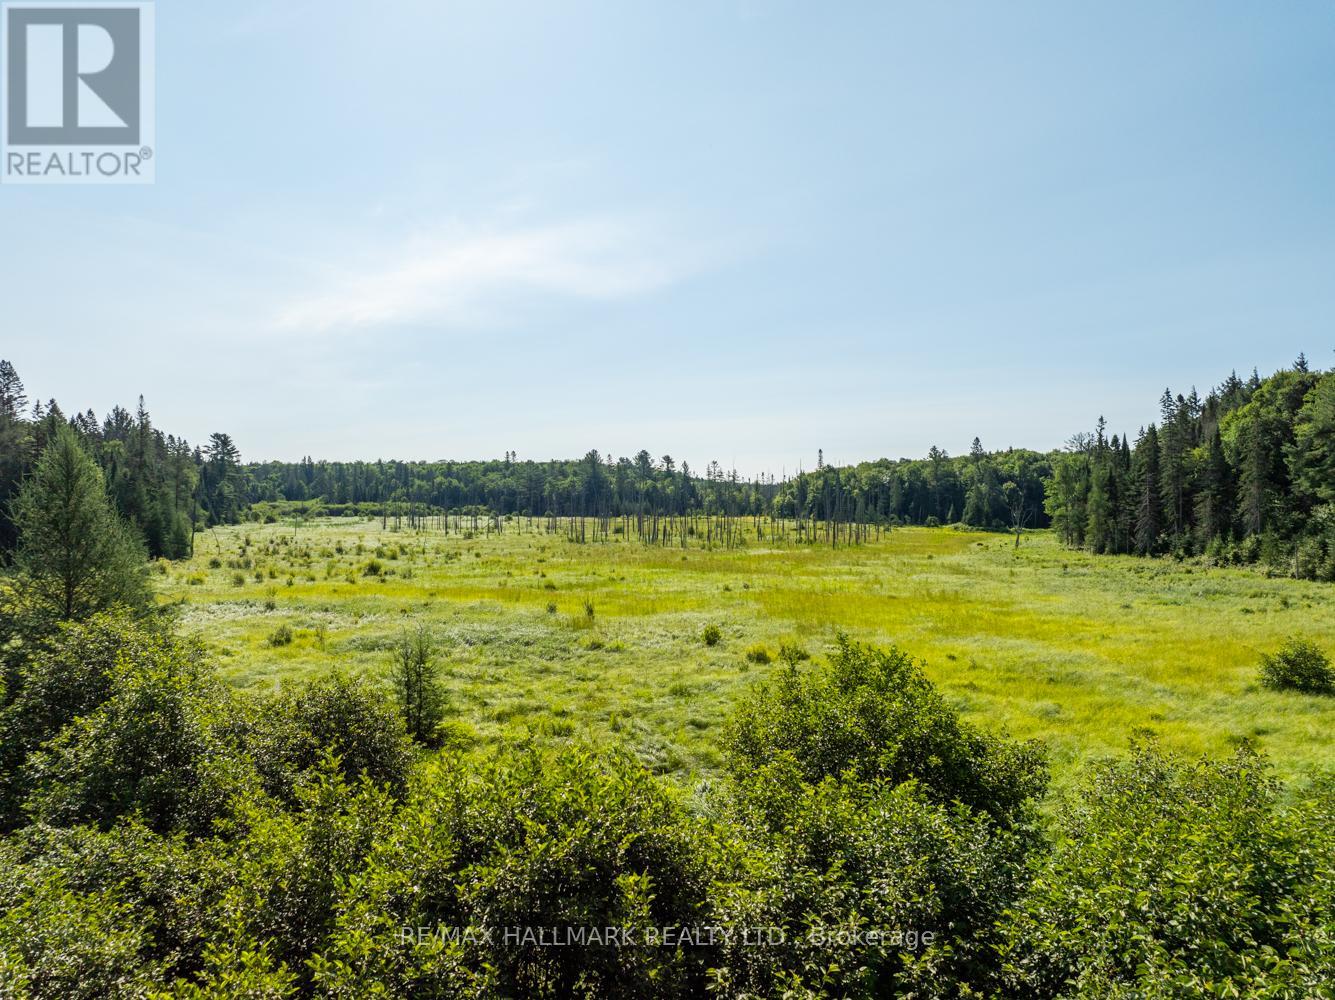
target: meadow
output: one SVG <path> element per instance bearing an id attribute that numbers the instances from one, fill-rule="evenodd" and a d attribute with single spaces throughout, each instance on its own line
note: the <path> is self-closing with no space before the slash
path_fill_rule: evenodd
<path id="1" fill-rule="evenodd" d="M 1153 731 L 1166 746 L 1191 754 L 1222 753 L 1248 739 L 1268 754 L 1281 777 L 1298 777 L 1335 760 L 1335 699 L 1266 691 L 1257 684 L 1258 660 L 1292 633 L 1305 634 L 1335 652 L 1335 587 L 1269 576 L 1256 569 L 1120 556 L 1094 556 L 1065 548 L 1048 532 L 1026 532 L 1018 549 L 1011 536 L 946 528 L 901 528 L 857 546 L 833 548 L 750 539 L 740 548 L 656 547 L 620 538 L 580 544 L 516 519 L 502 533 L 396 528 L 377 519 L 322 518 L 213 528 L 199 535 L 192 560 L 158 564 L 161 599 L 181 603 L 181 631 L 198 635 L 216 655 L 224 677 L 242 689 L 264 689 L 333 669 L 387 679 L 394 643 L 405 627 L 426 623 L 437 637 L 450 704 L 452 741 L 480 752 L 510 740 L 620 742 L 653 770 L 688 784 L 708 779 L 720 761 L 714 739 L 737 693 L 762 672 L 787 668 L 776 659 L 782 642 L 820 656 L 840 630 L 859 640 L 898 645 L 923 661 L 926 673 L 965 716 L 981 726 L 1046 742 L 1056 786 L 1069 786 L 1083 761 L 1124 751 L 1132 734 Z M 703 639 L 708 625 L 719 627 L 717 644 Z"/>

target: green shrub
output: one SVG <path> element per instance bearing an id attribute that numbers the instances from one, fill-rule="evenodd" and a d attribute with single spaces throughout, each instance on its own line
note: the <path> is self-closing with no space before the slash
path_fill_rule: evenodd
<path id="1" fill-rule="evenodd" d="M 1032 997 L 1306 997 L 1323 995 L 1335 963 L 1330 917 L 1335 911 L 1335 792 L 1328 786 L 1303 803 L 1285 809 L 1263 760 L 1245 745 L 1231 759 L 1188 764 L 1147 743 L 1134 747 L 1130 758 L 1103 763 L 1057 815 L 1053 852 L 1035 861 L 1032 885 L 1004 922 L 1000 953 L 1008 995 Z"/>
<path id="2" fill-rule="evenodd" d="M 726 727 L 722 742 L 735 818 L 749 832 L 760 874 L 747 889 L 727 888 L 719 904 L 729 921 L 783 927 L 785 943 L 750 951 L 729 949 L 722 968 L 744 995 L 858 996 L 903 995 L 985 995 L 990 982 L 996 922 L 1024 888 L 1025 861 L 1036 845 L 1035 806 L 1046 785 L 1046 770 L 1037 747 L 985 736 L 962 723 L 905 653 L 855 644 L 841 637 L 836 651 L 824 665 L 798 670 L 799 657 L 743 697 Z M 872 928 L 892 938 L 878 947 L 837 935 L 848 928 Z M 935 939 L 895 943 L 893 934 L 933 933 Z M 814 933 L 824 942 L 821 947 L 801 947 Z"/>
<path id="3" fill-rule="evenodd" d="M 465 751 L 478 742 L 478 735 L 473 726 L 461 720 L 444 720 L 437 725 L 434 737 L 434 745 L 444 751 Z"/>
<path id="4" fill-rule="evenodd" d="M 10 681 L 9 702 L 0 712 L 0 823 L 11 826 L 17 820 L 16 807 L 27 794 L 23 765 L 26 756 L 54 737 L 78 716 L 90 714 L 111 695 L 118 662 L 126 662 L 145 670 L 170 671 L 177 662 L 189 663 L 191 671 L 198 669 L 203 653 L 197 645 L 177 640 L 124 613 L 102 613 L 81 624 L 66 623 L 19 664 Z"/>
<path id="5" fill-rule="evenodd" d="M 296 802 L 296 789 L 315 772 L 328 754 L 336 756 L 344 779 L 353 784 L 363 775 L 375 785 L 400 796 L 406 789 L 412 756 L 401 715 L 383 692 L 363 679 L 332 673 L 322 678 L 286 689 L 276 697 L 258 702 L 251 710 L 244 742 L 258 769 L 265 789 L 289 804 Z"/>
<path id="6" fill-rule="evenodd" d="M 290 645 L 294 640 L 294 633 L 288 624 L 282 624 L 275 629 L 269 636 L 267 640 L 270 646 L 279 647 Z"/>
<path id="7" fill-rule="evenodd" d="M 721 640 L 722 636 L 722 632 L 719 626 L 715 624 L 709 624 L 704 627 L 702 635 L 703 640 L 706 646 L 712 647 L 717 645 Z"/>
<path id="8" fill-rule="evenodd" d="M 768 648 L 762 644 L 754 644 L 745 650 L 745 657 L 748 662 L 762 665 L 769 664 L 772 660 L 772 656 Z"/>
<path id="9" fill-rule="evenodd" d="M 671 997 L 704 995 L 709 956 L 698 950 L 594 943 L 579 947 L 546 947 L 534 941 L 504 941 L 504 928 L 644 928 L 707 924 L 716 853 L 705 825 L 688 814 L 673 794 L 630 758 L 617 753 L 564 752 L 558 756 L 513 751 L 481 772 L 450 759 L 434 763 L 362 872 L 353 873 L 342 895 L 330 946 L 311 963 L 322 995 L 355 997 L 387 992 L 390 996 Z M 472 943 L 451 948 L 432 935 L 403 935 L 403 928 L 473 928 Z"/>
<path id="10" fill-rule="evenodd" d="M 1335 694 L 1335 671 L 1325 653 L 1312 641 L 1297 637 L 1290 637 L 1277 653 L 1263 655 L 1261 666 L 1261 681 L 1264 686 L 1276 690 L 1292 690 L 1309 694 Z"/>
<path id="11" fill-rule="evenodd" d="M 823 666 L 800 670 L 793 664 L 760 684 L 741 700 L 721 739 L 727 768 L 741 782 L 753 768 L 789 752 L 809 784 L 850 772 L 863 782 L 918 782 L 929 797 L 945 805 L 958 801 L 1006 824 L 1027 817 L 1031 805 L 1046 789 L 1047 771 L 1039 746 L 1015 743 L 979 732 L 959 719 L 908 655 L 893 647 L 884 651 L 840 638 L 837 649 Z"/>
<path id="12" fill-rule="evenodd" d="M 42 874 L 30 871 L 30 880 L 15 898 L 1 900 L 0 911 L 0 996 L 41 1000 L 97 1000 L 110 997 L 144 997 L 161 981 L 162 969 L 160 962 L 149 959 L 151 940 L 137 913 L 113 892 L 72 893 L 59 873 Z"/>
<path id="13" fill-rule="evenodd" d="M 809 784 L 790 753 L 756 769 L 751 780 L 736 786 L 738 819 L 748 832 L 752 867 L 744 886 L 722 885 L 717 888 L 715 919 L 726 926 L 782 927 L 782 941 L 729 947 L 717 962 L 738 995 L 852 996 L 987 996 L 995 924 L 1023 890 L 1032 837 L 1026 832 L 1001 829 L 985 814 L 933 802 L 918 783 L 861 782 L 850 774 Z M 838 937 L 854 927 L 886 935 L 879 945 Z"/>
<path id="14" fill-rule="evenodd" d="M 200 835 L 226 813 L 231 796 L 254 780 L 252 767 L 233 737 L 237 708 L 234 697 L 197 659 L 170 651 L 133 662 L 121 658 L 112 672 L 108 697 L 91 713 L 77 718 L 27 760 L 24 773 L 31 791 L 27 807 L 36 819 L 56 825 L 90 823 L 105 828 L 120 817 L 138 813 L 152 830 L 163 832 L 181 830 Z"/>

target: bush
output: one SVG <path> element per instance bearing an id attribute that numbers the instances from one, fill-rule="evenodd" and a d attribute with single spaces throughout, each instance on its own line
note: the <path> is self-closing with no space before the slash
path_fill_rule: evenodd
<path id="1" fill-rule="evenodd" d="M 1046 770 L 1037 748 L 985 736 L 961 723 L 906 654 L 851 643 L 843 637 L 826 665 L 798 669 L 802 659 L 793 648 L 783 669 L 743 697 L 724 731 L 723 746 L 735 816 L 759 852 L 749 889 L 725 889 L 720 906 L 732 921 L 783 927 L 788 944 L 728 952 L 724 970 L 743 995 L 847 996 L 985 994 L 991 974 L 995 923 L 1023 889 L 1026 858 L 1036 845 L 1035 806 L 1046 785 Z M 837 936 L 850 928 L 875 929 L 891 938 L 880 947 Z M 821 947 L 801 947 L 813 934 L 824 936 Z M 910 943 L 912 936 L 931 932 L 935 940 Z"/>
<path id="2" fill-rule="evenodd" d="M 504 941 L 504 928 L 552 929 L 629 928 L 643 935 L 645 928 L 706 925 L 715 853 L 704 823 L 691 818 L 670 791 L 624 754 L 576 751 L 549 758 L 531 750 L 477 773 L 451 758 L 435 763 L 366 866 L 350 878 L 340 901 L 331 946 L 311 962 L 322 995 L 350 998 L 384 993 L 395 996 L 668 997 L 704 995 L 709 955 L 696 949 L 592 943 L 579 947 L 547 947 L 535 941 Z M 433 935 L 403 935 L 404 927 L 472 929 L 469 942 L 449 947 Z"/>
<path id="3" fill-rule="evenodd" d="M 112 892 L 85 894 L 71 892 L 60 875 L 39 876 L 35 875 L 15 899 L 4 900 L 0 910 L 0 996 L 56 1000 L 101 1000 L 108 997 L 144 997 L 161 981 L 161 964 L 148 958 L 151 940 L 136 913 Z"/>
<path id="4" fill-rule="evenodd" d="M 120 817 L 139 813 L 150 828 L 160 833 L 179 830 L 202 836 L 226 811 L 231 796 L 253 782 L 253 770 L 233 738 L 237 709 L 233 696 L 197 659 L 169 651 L 137 661 L 120 659 L 111 674 L 108 698 L 88 715 L 78 717 L 26 761 L 25 778 L 32 791 L 26 807 L 41 821 L 55 825 L 90 823 L 105 828 Z"/>
<path id="5" fill-rule="evenodd" d="M 1057 817 L 1053 852 L 1035 862 L 1033 883 L 1004 924 L 1000 953 L 1008 995 L 1031 997 L 1304 997 L 1324 995 L 1335 960 L 1329 921 L 1335 899 L 1335 795 L 1328 786 L 1307 802 L 1287 809 L 1279 806 L 1279 789 L 1256 752 L 1243 746 L 1232 759 L 1187 764 L 1150 743 L 1134 746 L 1131 758 L 1102 764 Z"/>
<path id="6" fill-rule="evenodd" d="M 285 690 L 280 695 L 254 706 L 244 739 L 267 791 L 289 804 L 296 803 L 296 788 L 318 769 L 326 755 L 335 755 L 345 780 L 355 782 L 364 774 L 373 784 L 388 788 L 395 796 L 405 793 L 411 761 L 411 750 L 399 712 L 384 694 L 363 680 L 334 673 L 323 678 Z"/>
<path id="7" fill-rule="evenodd" d="M 1261 666 L 1261 681 L 1264 686 L 1276 690 L 1292 690 L 1309 694 L 1335 694 L 1335 673 L 1326 654 L 1312 641 L 1297 637 L 1290 637 L 1277 653 L 1263 655 Z"/>
<path id="8" fill-rule="evenodd" d="M 990 978 L 995 923 L 1023 891 L 1032 836 L 1000 828 L 985 814 L 933 802 L 918 783 L 861 782 L 849 774 L 808 784 L 790 753 L 754 771 L 753 779 L 736 787 L 739 817 L 754 851 L 745 887 L 719 886 L 715 919 L 727 926 L 783 927 L 783 942 L 728 948 L 720 964 L 736 994 L 845 997 L 981 995 Z M 854 927 L 885 935 L 880 946 L 838 937 Z"/>
<path id="9" fill-rule="evenodd" d="M 863 782 L 919 782 L 928 797 L 947 806 L 957 801 L 1007 824 L 1026 818 L 1033 803 L 1046 790 L 1047 770 L 1037 743 L 1018 744 L 981 733 L 960 720 L 908 655 L 894 648 L 883 650 L 854 643 L 840 636 L 837 649 L 824 666 L 799 670 L 795 663 L 756 687 L 740 703 L 723 735 L 722 745 L 728 770 L 741 782 L 756 767 L 789 752 L 810 785 L 849 772 Z"/>
<path id="10" fill-rule="evenodd" d="M 390 796 L 365 782 L 347 783 L 332 756 L 326 755 L 298 786 L 294 810 L 283 809 L 266 796 L 250 796 L 239 803 L 222 836 L 201 846 L 197 854 L 196 892 L 206 900 L 215 901 L 207 913 L 206 966 L 200 997 L 269 997 L 269 992 L 220 991 L 218 979 L 240 972 L 234 960 L 249 951 L 262 959 L 248 973 L 260 973 L 260 982 L 290 981 L 289 968 L 309 977 L 305 961 L 325 946 L 333 925 L 340 884 L 365 868 L 376 841 L 387 835 L 393 806 Z M 228 951 L 236 953 L 231 961 L 224 957 Z"/>
<path id="11" fill-rule="evenodd" d="M 17 822 L 16 806 L 28 792 L 23 782 L 23 763 L 27 755 L 52 738 L 78 716 L 90 714 L 111 695 L 118 662 L 132 663 L 145 670 L 171 671 L 173 663 L 187 662 L 192 670 L 198 670 L 203 651 L 195 644 L 177 641 L 124 613 L 108 612 L 97 615 L 82 624 L 66 623 L 20 663 L 10 680 L 9 702 L 0 713 L 0 821 L 7 827 Z"/>
<path id="12" fill-rule="evenodd" d="M 289 625 L 283 623 L 269 635 L 268 640 L 269 645 L 275 647 L 280 647 L 290 645 L 294 640 L 293 632 Z"/>
<path id="13" fill-rule="evenodd" d="M 709 624 L 704 627 L 702 637 L 705 645 L 711 647 L 715 646 L 721 641 L 722 635 L 720 627 L 715 624 Z"/>
<path id="14" fill-rule="evenodd" d="M 745 652 L 745 658 L 749 662 L 761 665 L 768 664 L 773 660 L 770 652 L 767 647 L 762 644 L 756 644 L 749 647 Z"/>

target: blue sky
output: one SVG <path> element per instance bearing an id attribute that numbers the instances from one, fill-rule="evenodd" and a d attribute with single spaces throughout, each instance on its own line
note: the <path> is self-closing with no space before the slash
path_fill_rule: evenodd
<path id="1" fill-rule="evenodd" d="M 15 362 L 31 393 L 102 412 L 143 392 L 158 424 L 196 440 L 225 428 L 249 458 L 546 457 L 638 451 L 777 473 L 826 460 L 922 455 L 934 443 L 957 453 L 978 433 L 987 447 L 1053 447 L 1103 413 L 1119 432 L 1152 419 L 1163 386 L 1207 388 L 1233 369 L 1271 371 L 1303 352 L 1323 366 L 1335 358 L 1335 6 L 1325 3 L 914 4 L 670 3 L 227 2 L 158 4 L 157 186 L 0 188 L 0 355 Z"/>

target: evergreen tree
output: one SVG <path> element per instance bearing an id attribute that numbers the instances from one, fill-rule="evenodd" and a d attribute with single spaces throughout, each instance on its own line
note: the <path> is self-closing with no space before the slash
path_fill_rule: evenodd
<path id="1" fill-rule="evenodd" d="M 224 433 L 214 433 L 210 437 L 201 483 L 204 505 L 207 510 L 210 524 L 235 523 L 243 506 L 243 483 L 240 467 L 240 454 L 229 435 Z"/>
<path id="2" fill-rule="evenodd" d="M 1223 539 L 1230 533 L 1232 521 L 1232 499 L 1233 493 L 1231 472 L 1225 457 L 1219 432 L 1217 430 L 1211 438 L 1206 459 L 1202 470 L 1200 487 L 1196 500 L 1196 521 L 1202 546 L 1216 539 Z"/>
<path id="3" fill-rule="evenodd" d="M 1136 444 L 1133 476 L 1138 500 L 1137 504 L 1133 543 L 1135 552 L 1140 555 L 1151 555 L 1157 550 L 1162 527 L 1161 506 L 1161 489 L 1159 479 L 1160 446 L 1156 426 L 1151 424 Z"/>
<path id="4" fill-rule="evenodd" d="M 1086 541 L 1091 550 L 1096 553 L 1114 552 L 1115 509 L 1111 480 L 1111 467 L 1105 456 L 1102 460 L 1096 459 L 1092 470 L 1087 505 L 1087 518 Z"/>
<path id="5" fill-rule="evenodd" d="M 1274 456 L 1264 422 L 1259 414 L 1253 414 L 1251 419 L 1244 424 L 1240 437 L 1242 451 L 1240 477 L 1240 514 L 1244 533 L 1258 536 L 1268 528 L 1272 493 L 1271 476 Z"/>
<path id="6" fill-rule="evenodd" d="M 0 359 L 0 421 L 17 421 L 21 418 L 27 402 L 24 386 L 14 367 L 9 361 Z"/>
<path id="7" fill-rule="evenodd" d="M 1186 400 L 1180 396 L 1175 399 L 1166 388 L 1161 400 L 1160 463 L 1160 479 L 1162 510 L 1165 530 L 1171 535 L 1176 546 L 1187 529 L 1186 502 L 1186 455 L 1189 446 L 1187 428 L 1188 414 Z"/>
<path id="8" fill-rule="evenodd" d="M 13 504 L 13 516 L 20 534 L 15 563 L 19 572 L 17 587 L 22 610 L 40 626 L 59 620 L 80 620 L 119 604 L 137 611 L 147 608 L 151 598 L 145 575 L 144 551 L 130 529 L 117 515 L 109 499 L 101 471 L 81 445 L 73 429 L 61 423 Z"/>
<path id="9" fill-rule="evenodd" d="M 446 697 L 440 682 L 438 666 L 435 655 L 435 639 L 424 625 L 412 630 L 405 629 L 399 637 L 391 670 L 391 679 L 408 734 L 423 744 L 434 745 L 437 728 L 445 715 Z"/>

